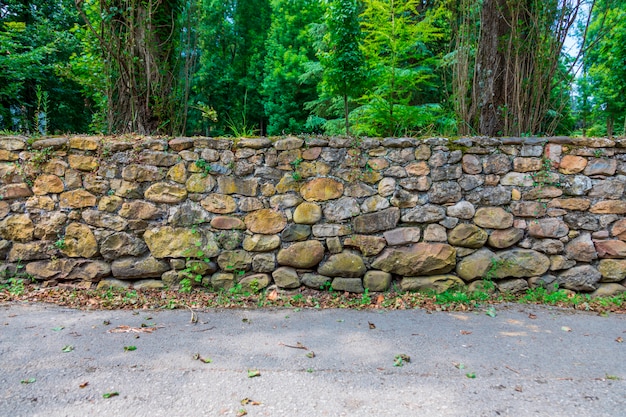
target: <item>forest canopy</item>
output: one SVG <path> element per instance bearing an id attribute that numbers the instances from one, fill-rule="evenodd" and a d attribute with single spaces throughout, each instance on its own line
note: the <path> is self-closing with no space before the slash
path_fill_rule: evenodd
<path id="1" fill-rule="evenodd" d="M 372 136 L 487 135 L 491 136 L 570 135 L 626 135 L 626 1 L 610 0 L 5 0 L 0 7 L 0 131 L 31 134 L 80 133 L 129 133 L 176 135 L 245 136 L 295 134 L 342 134 Z"/>

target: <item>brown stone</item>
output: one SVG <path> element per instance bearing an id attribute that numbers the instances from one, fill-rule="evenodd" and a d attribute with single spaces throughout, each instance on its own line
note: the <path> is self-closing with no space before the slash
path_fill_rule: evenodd
<path id="1" fill-rule="evenodd" d="M 170 269 L 168 263 L 162 260 L 155 259 L 153 256 L 148 255 L 142 258 L 128 257 L 114 260 L 111 265 L 111 271 L 114 277 L 124 280 L 128 279 L 149 278 L 157 278 Z"/>
<path id="2" fill-rule="evenodd" d="M 81 171 L 86 171 L 90 172 L 98 169 L 99 165 L 98 159 L 92 156 L 78 155 L 68 155 L 68 162 L 71 168 Z"/>
<path id="3" fill-rule="evenodd" d="M 248 251 L 257 252 L 266 252 L 271 251 L 280 247 L 281 241 L 279 235 L 268 235 L 257 234 L 250 236 L 246 236 L 243 242 L 243 248 Z"/>
<path id="4" fill-rule="evenodd" d="M 464 287 L 464 282 L 454 275 L 433 275 L 435 276 L 423 277 L 403 277 L 400 282 L 401 291 L 421 291 L 430 290 L 437 293 L 441 293 L 453 287 Z"/>
<path id="5" fill-rule="evenodd" d="M 148 249 L 143 240 L 136 236 L 122 232 L 118 232 L 110 235 L 101 241 L 100 246 L 100 253 L 105 259 L 112 260 L 127 256 L 139 256 L 147 252 Z"/>
<path id="6" fill-rule="evenodd" d="M 324 248 L 320 241 L 314 240 L 309 240 L 307 241 L 295 243 L 283 249 L 279 250 L 277 257 L 278 264 L 298 268 L 311 268 L 317 265 L 324 258 Z"/>
<path id="7" fill-rule="evenodd" d="M 405 167 L 406 171 L 409 176 L 427 176 L 430 172 L 430 168 L 426 161 L 420 161 L 409 164 Z"/>
<path id="8" fill-rule="evenodd" d="M 86 150 L 90 151 L 97 150 L 100 141 L 99 138 L 78 136 L 74 136 L 69 139 L 69 147 L 72 149 Z"/>
<path id="9" fill-rule="evenodd" d="M 505 174 L 511 170 L 512 166 L 511 160 L 510 160 L 508 155 L 502 154 L 494 154 L 486 157 L 483 161 L 483 173 L 488 174 Z"/>
<path id="10" fill-rule="evenodd" d="M 465 154 L 462 159 L 462 168 L 465 173 L 471 175 L 480 174 L 482 171 L 482 164 L 480 159 L 475 155 L 469 154 Z"/>
<path id="11" fill-rule="evenodd" d="M 34 231 L 34 225 L 28 214 L 16 214 L 6 217 L 4 220 L 0 221 L 0 236 L 3 238 L 11 241 L 24 242 L 32 240 Z"/>
<path id="12" fill-rule="evenodd" d="M 174 151 L 179 152 L 183 150 L 189 149 L 193 148 L 194 144 L 194 139 L 192 138 L 183 137 L 179 137 L 177 138 L 171 139 L 168 143 L 169 147 Z"/>
<path id="13" fill-rule="evenodd" d="M 562 199 L 554 199 L 549 202 L 548 205 L 549 208 L 557 208 L 569 210 L 582 211 L 588 210 L 591 204 L 590 200 L 582 198 L 566 198 Z"/>
<path id="14" fill-rule="evenodd" d="M 516 228 L 507 228 L 509 229 L 498 230 L 494 230 L 490 235 L 487 242 L 489 246 L 496 248 L 501 249 L 507 248 L 512 246 L 518 242 L 523 238 L 524 234 L 523 230 Z"/>
<path id="15" fill-rule="evenodd" d="M 537 200 L 542 199 L 542 200 L 560 197 L 563 194 L 563 190 L 557 187 L 549 186 L 543 187 L 537 187 L 523 193 L 522 195 L 523 199 L 528 200 Z"/>
<path id="16" fill-rule="evenodd" d="M 542 238 L 560 238 L 568 235 L 569 228 L 565 222 L 556 218 L 548 218 L 544 219 L 540 219 L 531 221 L 528 227 L 529 235 L 533 237 Z"/>
<path id="17" fill-rule="evenodd" d="M 210 225 L 215 229 L 228 230 L 232 230 L 236 229 L 241 230 L 245 230 L 246 226 L 242 220 L 234 217 L 226 216 L 217 216 L 211 219 Z"/>
<path id="18" fill-rule="evenodd" d="M 6 200 L 17 199 L 31 196 L 34 195 L 26 183 L 17 183 L 15 184 L 8 184 L 0 187 L 0 199 Z"/>
<path id="19" fill-rule="evenodd" d="M 147 229 L 143 237 L 152 255 L 156 258 L 183 258 L 187 257 L 196 258 L 207 258 L 215 256 L 219 253 L 219 248 L 212 233 L 201 229 L 195 230 L 191 228 L 176 228 L 169 226 Z"/>
<path id="20" fill-rule="evenodd" d="M 92 258 L 98 251 L 98 247 L 96 239 L 90 228 L 86 225 L 79 223 L 71 223 L 66 228 L 64 236 L 64 247 L 60 250 L 67 256 L 73 258 Z"/>
<path id="21" fill-rule="evenodd" d="M 601 273 L 602 277 L 601 282 L 619 282 L 626 279 L 626 260 L 620 259 L 603 259 L 598 263 L 597 269 Z"/>
<path id="22" fill-rule="evenodd" d="M 615 174 L 617 166 L 617 159 L 595 158 L 590 158 L 589 162 L 585 168 L 583 174 L 589 176 L 600 175 L 604 175 L 611 176 Z"/>
<path id="23" fill-rule="evenodd" d="M 26 137 L 20 136 L 13 136 L 11 137 L 0 137 L 0 149 L 5 150 L 11 151 L 24 150 L 26 147 Z"/>
<path id="24" fill-rule="evenodd" d="M 421 229 L 417 227 L 401 227 L 395 229 L 383 232 L 383 235 L 388 245 L 393 246 L 398 245 L 402 245 L 410 243 L 415 243 L 419 242 L 421 233 Z"/>
<path id="25" fill-rule="evenodd" d="M 354 235 L 346 239 L 345 239 L 343 243 L 345 246 L 354 247 L 358 248 L 363 255 L 364 256 L 373 256 L 378 254 L 385 248 L 386 244 L 386 240 L 381 237 L 362 235 Z"/>
<path id="26" fill-rule="evenodd" d="M 456 226 L 455 228 L 448 232 L 448 243 L 455 246 L 477 249 L 483 246 L 487 240 L 488 236 L 486 231 L 479 227 L 472 224 L 463 223 Z"/>
<path id="27" fill-rule="evenodd" d="M 586 158 L 578 156 L 570 155 L 565 155 L 561 160 L 559 166 L 559 171 L 563 174 L 576 174 L 582 172 L 586 167 L 588 162 Z"/>
<path id="28" fill-rule="evenodd" d="M 185 162 L 180 162 L 169 169 L 167 173 L 166 178 L 175 182 L 182 184 L 187 181 L 187 172 Z"/>
<path id="29" fill-rule="evenodd" d="M 544 217 L 546 214 L 546 205 L 547 204 L 533 201 L 519 201 L 517 202 L 512 202 L 510 206 L 511 212 L 514 216 L 521 217 Z"/>
<path id="30" fill-rule="evenodd" d="M 626 214 L 626 201 L 620 200 L 607 200 L 603 201 L 600 201 L 592 205 L 589 212 L 596 214 Z"/>
<path id="31" fill-rule="evenodd" d="M 282 212 L 278 212 L 271 209 L 264 209 L 252 212 L 247 215 L 244 220 L 247 227 L 252 233 L 269 234 L 274 234 L 278 233 L 284 229 L 287 221 Z"/>
<path id="32" fill-rule="evenodd" d="M 25 243 L 13 242 L 7 257 L 8 262 L 19 262 L 35 260 L 48 259 L 53 256 L 58 254 L 55 247 L 51 245 L 51 242 L 47 241 L 34 241 Z M 0 241 L 1 242 L 9 242 L 7 241 Z"/>
<path id="33" fill-rule="evenodd" d="M 621 240 L 626 241 L 626 219 L 621 219 L 616 222 L 615 222 L 611 228 L 611 235 Z M 0 214 L 0 218 L 2 217 Z"/>
<path id="34" fill-rule="evenodd" d="M 589 233 L 584 233 L 568 243 L 565 248 L 565 252 L 568 258 L 581 262 L 585 262 L 589 263 L 598 258 L 598 255 L 594 246 L 594 244 Z"/>
<path id="35" fill-rule="evenodd" d="M 220 214 L 226 214 L 234 212 L 236 209 L 236 203 L 233 197 L 228 195 L 218 194 L 210 194 L 200 202 L 203 208 L 210 212 Z"/>
<path id="36" fill-rule="evenodd" d="M 189 176 L 185 184 L 188 192 L 193 193 L 206 193 L 211 191 L 215 186 L 216 182 L 214 178 L 210 175 L 200 174 L 196 173 Z"/>
<path id="37" fill-rule="evenodd" d="M 167 167 L 175 165 L 178 161 L 178 155 L 173 153 L 163 152 L 150 150 L 146 149 L 139 154 L 139 159 L 140 163 L 148 165 L 152 165 L 162 167 Z"/>
<path id="38" fill-rule="evenodd" d="M 86 210 L 82 212 L 82 219 L 88 224 L 96 227 L 109 229 L 117 231 L 121 231 L 126 229 L 129 223 L 123 218 L 119 216 L 108 213 L 95 210 Z"/>
<path id="39" fill-rule="evenodd" d="M 346 251 L 329 256 L 327 260 L 318 267 L 318 274 L 326 276 L 333 277 L 356 278 L 361 277 L 366 273 L 366 268 L 362 258 L 358 255 L 347 251 Z"/>
<path id="40" fill-rule="evenodd" d="M 80 190 L 76 190 L 65 192 L 60 194 L 59 203 L 60 208 L 68 208 L 73 209 L 78 208 L 95 207 L 97 203 L 95 196 L 87 191 L 78 189 Z"/>
<path id="41" fill-rule="evenodd" d="M 106 196 L 101 197 L 98 203 L 98 210 L 103 211 L 110 212 L 114 212 L 118 210 L 122 205 L 123 199 L 119 197 L 114 195 L 110 196 L 106 195 Z"/>
<path id="42" fill-rule="evenodd" d="M 513 159 L 513 167 L 514 171 L 519 172 L 525 173 L 526 172 L 537 171 L 541 170 L 542 166 L 542 159 L 535 157 L 518 157 Z"/>
<path id="43" fill-rule="evenodd" d="M 322 149 L 321 147 L 311 147 L 311 148 L 303 150 L 302 153 L 302 158 L 305 160 L 314 160 L 318 158 L 321 153 Z"/>
<path id="44" fill-rule="evenodd" d="M 142 201 L 131 201 L 123 204 L 119 212 L 119 215 L 126 218 L 133 219 L 148 220 L 156 218 L 160 215 L 159 209 L 153 204 L 148 202 Z"/>
<path id="45" fill-rule="evenodd" d="M 259 198 L 251 197 L 243 197 L 239 199 L 238 207 L 240 211 L 246 212 L 255 211 L 264 208 L 263 202 Z"/>
<path id="46" fill-rule="evenodd" d="M 55 209 L 55 201 L 51 197 L 47 196 L 34 196 L 36 197 L 31 197 L 26 200 L 26 207 L 28 210 L 37 209 L 42 210 L 51 211 Z"/>
<path id="47" fill-rule="evenodd" d="M 363 280 L 363 286 L 370 291 L 375 292 L 380 292 L 387 291 L 390 287 L 392 279 L 392 274 L 382 271 L 370 270 L 365 273 Z"/>
<path id="48" fill-rule="evenodd" d="M 455 268 L 456 260 L 456 251 L 452 246 L 440 243 L 417 243 L 408 247 L 394 248 L 386 248 L 381 255 L 372 262 L 372 268 L 400 275 L 407 276 L 434 275 L 448 272 Z"/>
<path id="49" fill-rule="evenodd" d="M 164 172 L 155 166 L 147 165 L 132 164 L 123 168 L 122 173 L 122 178 L 127 181 L 132 182 L 154 182 L 162 180 L 165 176 Z"/>
<path id="50" fill-rule="evenodd" d="M 301 224 L 314 224 L 318 222 L 322 217 L 322 208 L 318 204 L 314 203 L 305 202 L 300 204 L 296 208 L 293 213 L 293 222 Z"/>
<path id="51" fill-rule="evenodd" d="M 50 261 L 41 261 L 28 263 L 25 268 L 27 273 L 39 280 L 75 280 L 80 279 L 85 281 L 96 282 L 111 274 L 111 268 L 106 262 L 95 260 L 62 258 Z"/>
<path id="52" fill-rule="evenodd" d="M 19 159 L 19 155 L 17 153 L 6 150 L 4 150 L 0 149 L 0 161 L 9 161 L 9 162 L 18 160 Z"/>
<path id="53" fill-rule="evenodd" d="M 258 181 L 256 178 L 248 179 L 240 179 L 228 176 L 229 177 L 221 176 L 217 179 L 218 185 L 218 192 L 221 194 L 237 194 L 247 196 L 257 196 Z"/>
<path id="54" fill-rule="evenodd" d="M 316 178 L 316 179 L 309 181 L 300 188 L 300 192 L 303 198 L 308 201 L 326 201 L 342 197 L 344 188 L 342 183 L 330 178 Z"/>
<path id="55" fill-rule="evenodd" d="M 162 183 L 156 183 L 152 185 L 145 191 L 144 195 L 147 200 L 159 203 L 166 203 L 171 204 L 183 202 L 187 197 L 187 190 L 183 187 L 177 184 L 177 185 L 160 182 Z"/>
<path id="56" fill-rule="evenodd" d="M 8 203 L 8 202 L 0 200 L 0 219 L 2 219 L 7 216 L 10 211 L 10 207 Z"/>
<path id="57" fill-rule="evenodd" d="M 528 278 L 544 274 L 550 268 L 550 261 L 547 256 L 534 250 L 520 249 L 513 249 L 496 253 L 484 248 L 462 259 L 457 266 L 456 271 L 458 276 L 467 281 L 488 277 L 492 279 L 515 278 Z"/>
<path id="58" fill-rule="evenodd" d="M 619 240 L 595 240 L 594 244 L 599 257 L 602 258 L 626 258 L 626 242 Z"/>
<path id="59" fill-rule="evenodd" d="M 298 273 L 294 268 L 288 267 L 280 267 L 273 272 L 272 271 L 272 276 L 277 287 L 281 288 L 290 289 L 298 288 L 301 284 L 299 280 Z"/>
<path id="60" fill-rule="evenodd" d="M 388 230 L 395 228 L 400 218 L 400 209 L 396 207 L 392 207 L 378 212 L 361 215 L 353 219 L 354 230 L 356 233 L 367 234 Z"/>
<path id="61" fill-rule="evenodd" d="M 473 220 L 476 225 L 480 227 L 492 229 L 505 229 L 510 228 L 513 224 L 513 214 L 506 212 L 502 207 L 482 207 L 477 209 Z"/>

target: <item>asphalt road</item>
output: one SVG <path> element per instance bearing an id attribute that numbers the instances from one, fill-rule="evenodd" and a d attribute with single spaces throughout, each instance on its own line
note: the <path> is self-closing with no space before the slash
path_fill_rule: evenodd
<path id="1" fill-rule="evenodd" d="M 190 323 L 191 311 L 77 311 L 46 305 L 0 304 L 0 416 L 237 416 L 344 416 L 626 416 L 626 342 L 626 317 L 617 315 L 606 317 L 547 308 L 514 305 L 497 306 L 497 317 L 490 317 L 483 312 L 430 314 L 422 310 L 402 311 L 305 310 L 269 309 L 257 310 L 197 311 L 197 324 Z M 396 359 L 396 355 L 408 355 L 410 362 Z M 109 399 L 102 396 L 107 393 L 119 393 Z"/>

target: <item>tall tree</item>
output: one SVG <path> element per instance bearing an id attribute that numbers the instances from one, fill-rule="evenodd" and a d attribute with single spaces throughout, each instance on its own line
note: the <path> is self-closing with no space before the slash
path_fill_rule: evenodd
<path id="1" fill-rule="evenodd" d="M 601 128 L 595 127 L 592 133 L 612 136 L 615 130 L 621 130 L 626 137 L 626 5 L 623 1 L 601 0 L 592 13 L 592 20 L 589 27 L 590 48 L 584 59 L 584 69 L 586 76 L 583 80 L 581 92 L 584 98 L 591 102 L 592 113 L 598 125 L 605 125 Z"/>
<path id="2" fill-rule="evenodd" d="M 213 134 L 248 134 L 263 131 L 267 120 L 264 116 L 261 91 L 266 40 L 270 19 L 270 9 L 268 0 L 202 0 L 197 27 L 199 63 L 192 90 L 192 105 L 197 106 L 198 102 L 213 107 L 218 117 L 213 127 Z M 192 127 L 198 132 L 198 125 L 201 121 L 196 113 L 192 121 Z"/>
<path id="3" fill-rule="evenodd" d="M 76 6 L 81 16 L 99 43 L 103 54 L 105 75 L 108 79 L 107 87 L 108 119 L 109 130 L 113 132 L 164 133 L 173 132 L 176 111 L 173 90 L 178 60 L 176 44 L 180 9 L 180 0 L 98 0 L 99 14 L 91 16 L 84 10 L 97 0 L 75 0 Z"/>
<path id="4" fill-rule="evenodd" d="M 265 112 L 268 118 L 267 135 L 277 135 L 283 133 L 296 133 L 306 131 L 305 126 L 308 114 L 304 107 L 304 103 L 316 100 L 316 80 L 301 80 L 301 76 L 305 73 L 307 63 L 315 60 L 315 52 L 309 27 L 314 22 L 319 22 L 323 15 L 324 10 L 320 1 L 304 0 L 271 0 L 272 20 L 266 46 L 265 69 L 265 75 L 263 85 L 265 100 L 264 104 Z"/>
<path id="5" fill-rule="evenodd" d="M 89 121 L 89 113 L 84 104 L 85 97 L 81 92 L 81 87 L 61 70 L 72 54 L 79 54 L 81 50 L 80 44 L 70 31 L 78 21 L 71 0 L 5 0 L 0 8 L 0 129 L 19 130 L 28 133 L 65 132 L 75 132 L 86 131 Z"/>
<path id="6" fill-rule="evenodd" d="M 563 114 L 568 98 L 569 89 L 555 89 L 560 83 L 566 83 L 571 66 L 563 65 L 562 54 L 563 46 L 568 34 L 573 26 L 585 0 L 482 0 L 479 37 L 473 69 L 470 112 L 462 115 L 464 122 L 473 127 L 475 132 L 486 135 L 550 134 L 554 132 Z M 467 97 L 461 86 L 467 85 L 465 80 L 455 84 L 457 100 Z M 460 31 L 456 36 L 464 36 Z M 556 92 L 564 93 L 557 97 Z M 469 71 L 464 73 L 469 76 Z"/>
<path id="7" fill-rule="evenodd" d="M 350 136 L 349 111 L 349 99 L 360 96 L 367 76 L 364 56 L 360 48 L 362 36 L 359 20 L 359 8 L 356 0 L 331 0 L 324 17 L 326 29 L 323 43 L 325 48 L 318 53 L 323 70 L 323 76 L 321 88 L 331 96 L 338 96 L 342 97 L 345 123 L 345 134 Z"/>
<path id="8" fill-rule="evenodd" d="M 405 134 L 417 131 L 434 121 L 439 110 L 439 106 L 424 99 L 430 96 L 423 92 L 436 88 L 438 81 L 435 71 L 440 58 L 432 53 L 432 45 L 443 38 L 443 31 L 433 23 L 433 16 L 421 0 L 365 0 L 365 9 L 362 14 L 362 29 L 365 35 L 363 45 L 363 50 L 372 72 L 369 82 L 369 90 L 363 98 L 364 104 L 361 108 L 356 110 L 361 120 L 363 133 L 373 135 L 390 135 Z"/>

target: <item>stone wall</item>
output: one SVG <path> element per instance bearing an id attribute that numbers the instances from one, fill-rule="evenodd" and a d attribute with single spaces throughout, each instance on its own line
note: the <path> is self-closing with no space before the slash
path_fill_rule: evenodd
<path id="1" fill-rule="evenodd" d="M 519 291 L 540 285 L 601 294 L 626 291 L 626 143 L 606 139 L 466 138 L 455 141 L 438 138 L 423 140 L 400 138 L 354 140 L 345 138 L 220 139 L 216 138 L 126 139 L 78 137 L 44 139 L 31 143 L 20 137 L 0 137 L 0 257 L 5 277 L 20 268 L 47 285 L 69 282 L 83 286 L 177 287 L 184 278 L 219 289 L 239 283 L 244 290 L 256 290 L 275 283 L 279 288 L 322 287 L 351 292 L 384 291 L 394 285 L 405 290 L 432 288 L 440 290 L 459 283 L 478 289 L 484 277 L 492 280 L 500 290 Z"/>

